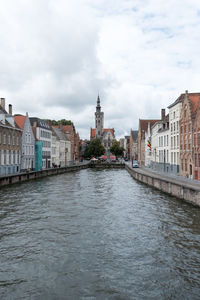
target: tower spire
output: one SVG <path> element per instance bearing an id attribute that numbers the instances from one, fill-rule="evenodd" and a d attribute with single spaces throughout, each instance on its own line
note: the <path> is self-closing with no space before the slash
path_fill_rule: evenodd
<path id="1" fill-rule="evenodd" d="M 100 99 L 99 94 L 98 92 L 97 102 L 96 111 L 100 112 L 101 110 Z"/>

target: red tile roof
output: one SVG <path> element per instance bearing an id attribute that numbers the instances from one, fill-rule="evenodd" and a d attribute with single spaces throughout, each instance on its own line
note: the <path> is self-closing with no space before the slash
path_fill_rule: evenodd
<path id="1" fill-rule="evenodd" d="M 157 122 L 161 120 L 156 119 L 158 120 L 147 120 L 139 119 L 139 125 L 141 132 L 142 130 L 147 131 L 148 127 L 148 123 L 150 123 L 150 127 L 156 123 Z"/>
<path id="2" fill-rule="evenodd" d="M 200 96 L 200 93 L 188 93 L 188 96 L 191 101 L 190 101 L 192 105 L 192 112 L 193 114 L 196 110 L 198 106 L 198 100 Z M 177 104 L 178 103 L 180 103 L 184 101 L 186 93 L 182 93 L 176 100 L 176 101 L 169 106 L 167 107 L 170 108 Z"/>
<path id="3" fill-rule="evenodd" d="M 90 139 L 91 139 L 95 138 L 96 130 L 97 129 L 91 128 Z M 114 130 L 115 132 L 114 128 L 107 128 L 103 130 L 105 131 L 103 132 L 107 132 L 110 131 L 114 136 Z"/>
<path id="4" fill-rule="evenodd" d="M 198 108 L 199 105 L 200 93 L 190 93 L 189 95 L 188 93 L 190 104 L 191 102 L 191 110 L 192 114 L 196 112 Z"/>
<path id="5" fill-rule="evenodd" d="M 20 129 L 23 129 L 24 128 L 24 124 L 25 122 L 26 116 L 20 115 L 15 115 L 14 118 L 14 120 L 17 125 Z"/>

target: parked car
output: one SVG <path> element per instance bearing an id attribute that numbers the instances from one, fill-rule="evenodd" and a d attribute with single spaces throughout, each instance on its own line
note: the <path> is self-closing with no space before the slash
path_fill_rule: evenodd
<path id="1" fill-rule="evenodd" d="M 91 161 L 98 161 L 98 159 L 94 157 L 93 158 L 92 156 Z"/>
<path id="2" fill-rule="evenodd" d="M 138 168 L 139 166 L 137 160 L 133 160 L 133 165 L 132 163 L 133 168 Z"/>

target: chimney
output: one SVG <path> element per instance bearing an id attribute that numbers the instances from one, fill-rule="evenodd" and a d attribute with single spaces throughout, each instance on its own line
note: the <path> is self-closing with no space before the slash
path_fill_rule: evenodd
<path id="1" fill-rule="evenodd" d="M 161 120 L 164 121 L 165 117 L 165 109 L 161 109 Z"/>
<path id="2" fill-rule="evenodd" d="M 3 109 L 5 110 L 5 98 L 0 98 L 1 102 L 0 104 Z"/>
<path id="3" fill-rule="evenodd" d="M 9 114 L 12 115 L 12 106 L 13 105 L 9 104 Z"/>

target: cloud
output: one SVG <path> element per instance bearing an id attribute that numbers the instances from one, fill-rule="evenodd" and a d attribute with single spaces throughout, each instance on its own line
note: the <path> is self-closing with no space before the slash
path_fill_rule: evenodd
<path id="1" fill-rule="evenodd" d="M 30 116 L 47 117 L 55 119 L 67 118 L 73 121 L 82 138 L 89 138 L 90 127 L 94 126 L 94 114 L 98 92 L 100 93 L 102 106 L 105 116 L 105 127 L 114 127 L 117 137 L 129 133 L 131 128 L 137 129 L 139 118 L 159 118 L 161 108 L 166 107 L 187 89 L 191 92 L 199 92 L 200 48 L 199 41 L 200 24 L 199 1 L 195 0 L 186 1 L 142 0 L 76 0 L 72 1 L 58 0 L 33 0 L 26 1 L 0 0 L 0 37 L 1 41 L 0 56 L 0 97 L 6 97 L 8 103 L 12 103 L 14 112 L 21 113 L 28 111 Z"/>

